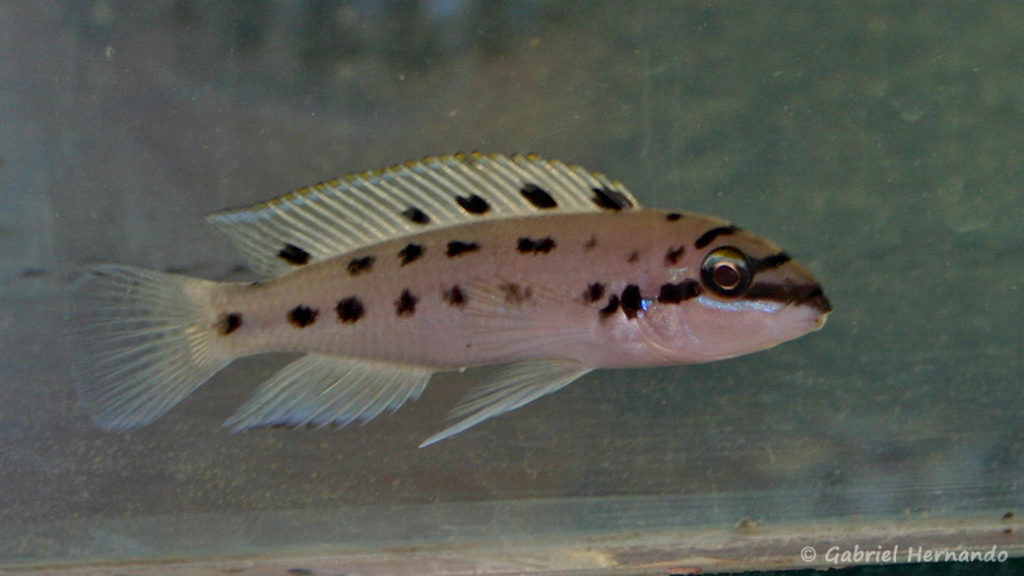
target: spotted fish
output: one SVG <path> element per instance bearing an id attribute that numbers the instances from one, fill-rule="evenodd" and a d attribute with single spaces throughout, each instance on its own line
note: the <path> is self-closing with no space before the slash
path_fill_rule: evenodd
<path id="1" fill-rule="evenodd" d="M 269 278 L 253 283 L 222 283 L 119 265 L 98 266 L 74 286 L 69 313 L 74 375 L 82 404 L 98 425 L 110 429 L 133 429 L 160 417 L 234 359 L 267 352 L 305 352 L 273 376 L 224 424 L 234 430 L 272 425 L 323 426 L 368 421 L 421 395 L 433 373 L 494 365 L 479 372 L 482 382 L 450 415 L 459 421 L 424 441 L 424 447 L 562 388 L 594 369 L 708 362 L 765 349 L 820 328 L 832 308 L 812 275 L 775 245 L 722 220 L 692 213 L 643 209 L 622 184 L 582 168 L 531 156 L 460 154 L 432 158 L 322 183 L 252 207 L 212 214 L 207 220 L 227 234 L 255 271 Z"/>

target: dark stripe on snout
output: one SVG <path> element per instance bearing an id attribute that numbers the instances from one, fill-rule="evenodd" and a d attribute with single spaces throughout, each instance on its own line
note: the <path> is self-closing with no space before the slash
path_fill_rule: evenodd
<path id="1" fill-rule="evenodd" d="M 701 291 L 700 287 L 697 281 L 692 279 L 688 279 L 676 284 L 670 283 L 663 284 L 660 288 L 658 299 L 659 303 L 677 304 L 700 295 Z"/>
<path id="2" fill-rule="evenodd" d="M 751 259 L 754 274 L 763 270 L 776 268 L 790 261 L 791 257 L 784 251 L 761 259 Z"/>
<path id="3" fill-rule="evenodd" d="M 696 249 L 701 249 L 709 245 L 713 241 L 720 236 L 735 234 L 739 229 L 736 225 L 730 225 L 728 226 L 716 227 L 704 233 L 696 240 L 695 245 Z"/>
<path id="4" fill-rule="evenodd" d="M 830 303 L 823 293 L 821 286 L 817 284 L 792 285 L 763 283 L 756 283 L 750 287 L 744 295 L 745 298 L 756 300 L 767 300 L 791 304 L 808 305 L 823 313 L 829 313 L 833 309 Z"/>

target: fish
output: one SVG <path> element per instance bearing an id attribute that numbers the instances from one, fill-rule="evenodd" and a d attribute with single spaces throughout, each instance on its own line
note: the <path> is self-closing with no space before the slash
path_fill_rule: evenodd
<path id="1" fill-rule="evenodd" d="M 261 279 L 254 282 L 220 282 L 117 264 L 96 265 L 72 286 L 67 317 L 73 379 L 81 405 L 99 428 L 128 431 L 152 423 L 237 358 L 272 352 L 304 353 L 272 376 L 223 424 L 233 432 L 262 427 L 339 427 L 376 418 L 420 397 L 434 373 L 472 369 L 480 381 L 449 414 L 450 425 L 420 444 L 426 447 L 559 390 L 596 369 L 646 367 L 711 362 L 763 350 L 822 328 L 833 307 L 811 273 L 777 246 L 724 220 L 685 211 L 644 209 L 622 183 L 583 168 L 534 155 L 456 154 L 433 157 L 326 181 L 257 205 L 210 214 L 206 219 L 226 235 Z"/>

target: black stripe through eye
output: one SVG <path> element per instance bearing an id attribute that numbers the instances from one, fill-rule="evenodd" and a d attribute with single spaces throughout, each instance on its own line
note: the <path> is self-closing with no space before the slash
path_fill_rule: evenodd
<path id="1" fill-rule="evenodd" d="M 751 286 L 746 292 L 745 297 L 756 300 L 766 300 L 780 302 L 786 304 L 794 303 L 808 305 L 813 307 L 824 313 L 832 312 L 832 306 L 824 295 L 820 285 L 815 284 L 792 285 L 788 284 L 757 283 Z"/>
<path id="2" fill-rule="evenodd" d="M 669 283 L 663 284 L 660 288 L 658 299 L 659 303 L 676 304 L 695 297 L 700 294 L 700 289 L 697 281 L 691 279 L 675 284 Z"/>
<path id="3" fill-rule="evenodd" d="M 778 267 L 790 261 L 791 257 L 784 251 L 761 259 L 755 259 L 752 264 L 754 271 L 755 272 Z"/>

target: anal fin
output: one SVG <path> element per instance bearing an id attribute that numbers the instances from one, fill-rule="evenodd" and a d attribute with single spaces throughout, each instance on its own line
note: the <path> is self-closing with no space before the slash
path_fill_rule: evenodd
<path id="1" fill-rule="evenodd" d="M 256 427 L 277 425 L 292 426 L 325 426 L 333 424 L 343 426 L 355 421 L 367 422 L 385 411 L 393 412 L 409 400 L 419 398 L 435 370 L 429 367 L 316 354 L 309 354 L 286 366 L 261 386 L 252 398 L 237 411 L 224 425 L 235 431 Z"/>
<path id="2" fill-rule="evenodd" d="M 487 419 L 519 408 L 543 396 L 558 391 L 592 370 L 576 360 L 551 359 L 547 360 L 531 360 L 512 363 L 495 368 L 484 368 L 488 381 L 471 392 L 450 414 L 451 418 L 465 417 L 455 424 L 426 439 L 419 447 L 425 447 L 459 433 Z"/>

